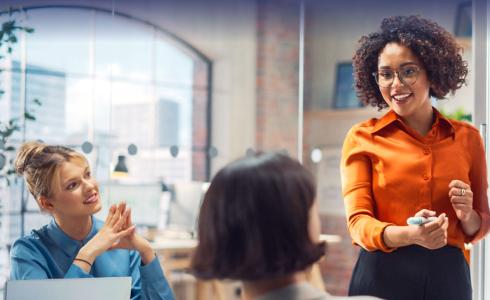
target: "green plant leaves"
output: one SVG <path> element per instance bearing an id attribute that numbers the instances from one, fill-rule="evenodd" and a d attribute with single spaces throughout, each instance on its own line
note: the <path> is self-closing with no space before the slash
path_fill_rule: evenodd
<path id="1" fill-rule="evenodd" d="M 17 148 L 9 143 L 9 140 L 14 133 L 21 130 L 19 123 L 19 118 L 13 118 L 5 122 L 0 122 L 0 154 L 4 159 L 4 163 L 0 168 L 0 181 L 5 180 L 8 186 L 11 184 L 11 180 L 16 173 L 14 165 L 13 155 Z M 20 32 L 30 33 L 34 32 L 34 28 L 20 26 L 17 21 L 12 17 L 14 13 L 21 12 L 24 10 L 10 8 L 9 11 L 10 20 L 3 22 L 0 27 L 0 49 L 6 49 L 8 53 L 12 52 L 14 44 L 18 43 L 17 33 Z M 27 121 L 35 121 L 36 119 L 33 113 L 24 110 L 24 119 Z M 41 106 L 41 101 L 33 98 L 32 103 L 38 106 Z M 0 88 L 0 99 L 5 92 L 5 91 Z M 0 56 L 0 61 L 6 57 L 4 56 Z"/>
<path id="2" fill-rule="evenodd" d="M 24 116 L 26 120 L 30 120 L 35 121 L 36 119 L 36 117 L 30 113 L 26 111 L 25 113 L 24 111 Z"/>
<path id="3" fill-rule="evenodd" d="M 441 110 L 441 113 L 448 118 L 451 119 L 462 121 L 466 121 L 470 122 L 472 121 L 472 117 L 471 113 L 467 113 L 464 109 L 465 108 L 458 108 L 458 109 L 452 112 L 453 113 L 448 113 L 443 110 Z"/>

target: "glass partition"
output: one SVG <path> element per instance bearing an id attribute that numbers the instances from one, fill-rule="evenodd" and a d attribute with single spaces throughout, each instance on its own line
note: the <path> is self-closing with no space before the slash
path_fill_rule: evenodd
<path id="1" fill-rule="evenodd" d="M 178 181 L 205 180 L 209 164 L 208 155 L 193 155 L 193 153 L 207 153 L 209 129 L 205 126 L 210 116 L 206 106 L 210 96 L 207 79 L 210 75 L 207 69 L 196 78 L 196 71 L 212 63 L 195 50 L 177 42 L 159 27 L 114 12 L 94 7 L 47 7 L 28 8 L 19 15 L 24 18 L 24 25 L 34 28 L 35 33 L 23 35 L 18 47 L 26 52 L 7 57 L 12 67 L 12 88 L 21 88 L 22 77 L 25 73 L 25 99 L 11 98 L 19 114 L 23 101 L 26 110 L 37 119 L 32 122 L 25 122 L 21 140 L 40 140 L 50 143 L 69 145 L 81 150 L 82 143 L 90 143 L 91 147 L 84 150 L 91 163 L 102 189 L 113 179 L 113 172 L 118 156 L 125 157 L 129 172 L 121 180 L 135 180 L 139 182 L 164 182 L 168 184 Z M 10 232 L 10 241 L 40 224 L 31 222 L 31 216 L 38 211 L 31 198 L 17 213 L 30 215 L 22 219 L 21 226 L 13 226 Z M 203 94 L 197 101 L 201 102 L 200 109 L 194 109 L 194 94 Z M 204 127 L 199 137 L 193 133 L 193 129 L 196 125 Z M 170 152 L 171 146 L 179 150 L 174 156 Z M 35 219 L 44 223 L 48 217 Z M 201 147 L 193 147 L 194 142 Z M 149 226 L 157 226 L 153 221 Z M 25 72 L 20 65 L 25 65 Z"/>
<path id="2" fill-rule="evenodd" d="M 298 92 L 300 3 L 296 1 L 143 1 L 136 4 L 126 1 L 99 2 L 90 6 L 75 5 L 70 1 L 43 1 L 33 4 L 28 1 L 4 1 L 0 6 L 2 20 L 14 19 L 34 29 L 34 33 L 21 33 L 12 54 L 0 59 L 0 63 L 8 65 L 2 75 L 2 88 L 7 92 L 0 99 L 0 118 L 2 122 L 18 116 L 21 121 L 21 130 L 16 133 L 13 143 L 16 147 L 28 139 L 71 146 L 85 154 L 99 183 L 104 209 L 96 216 L 102 219 L 111 203 L 126 201 L 133 209 L 134 219 L 140 231 L 158 245 L 155 235 L 164 230 L 181 230 L 192 238 L 202 195 L 210 179 L 221 167 L 251 151 L 285 151 L 295 158 L 298 154 Z M 41 213 L 20 179 L 11 185 L 2 187 L 1 227 L 6 236 L 1 245 L 0 264 L 4 280 L 8 275 L 7 249 L 16 238 L 48 222 L 51 216 Z M 8 8 L 22 6 L 24 10 L 9 16 Z M 24 112 L 34 115 L 37 120 L 25 120 Z"/>

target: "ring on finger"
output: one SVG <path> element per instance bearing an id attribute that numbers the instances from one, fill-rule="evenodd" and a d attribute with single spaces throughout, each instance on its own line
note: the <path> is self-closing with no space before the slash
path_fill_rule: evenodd
<path id="1" fill-rule="evenodd" d="M 462 188 L 461 189 L 461 196 L 464 196 L 466 192 L 466 189 Z"/>

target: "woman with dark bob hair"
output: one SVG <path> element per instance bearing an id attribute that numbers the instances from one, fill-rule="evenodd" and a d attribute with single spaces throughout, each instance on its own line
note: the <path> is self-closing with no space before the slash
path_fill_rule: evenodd
<path id="1" fill-rule="evenodd" d="M 218 172 L 205 195 L 200 212 L 198 226 L 199 242 L 192 261 L 192 268 L 196 276 L 205 279 L 233 279 L 243 281 L 244 299 L 270 300 L 277 299 L 319 300 L 336 298 L 307 284 L 304 271 L 324 255 L 326 244 L 319 241 L 320 224 L 315 197 L 315 185 L 313 177 L 299 162 L 279 153 L 270 153 L 251 156 L 235 161 Z"/>
<path id="2" fill-rule="evenodd" d="M 470 274 L 468 266 L 469 254 L 465 244 L 474 243 L 483 238 L 489 230 L 489 211 L 487 195 L 487 175 L 484 148 L 478 130 L 468 123 L 447 119 L 432 106 L 431 98 L 443 99 L 448 93 L 452 94 L 464 84 L 468 72 L 466 63 L 461 56 L 461 49 L 451 34 L 436 23 L 418 16 L 399 16 L 383 19 L 380 30 L 361 38 L 353 59 L 355 81 L 358 97 L 366 104 L 390 110 L 378 120 L 374 118 L 353 126 L 345 138 L 341 162 L 342 184 L 348 227 L 354 243 L 362 247 L 352 277 L 349 290 L 350 295 L 368 294 L 388 299 L 472 299 Z"/>

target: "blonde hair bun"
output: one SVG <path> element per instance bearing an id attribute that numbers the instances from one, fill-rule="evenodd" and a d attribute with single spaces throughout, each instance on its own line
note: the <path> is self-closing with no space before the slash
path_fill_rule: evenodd
<path id="1" fill-rule="evenodd" d="M 42 143 L 34 141 L 26 142 L 22 144 L 17 155 L 15 162 L 15 169 L 18 175 L 23 175 L 26 169 L 29 165 L 30 159 L 34 156 L 42 152 L 46 145 Z"/>

